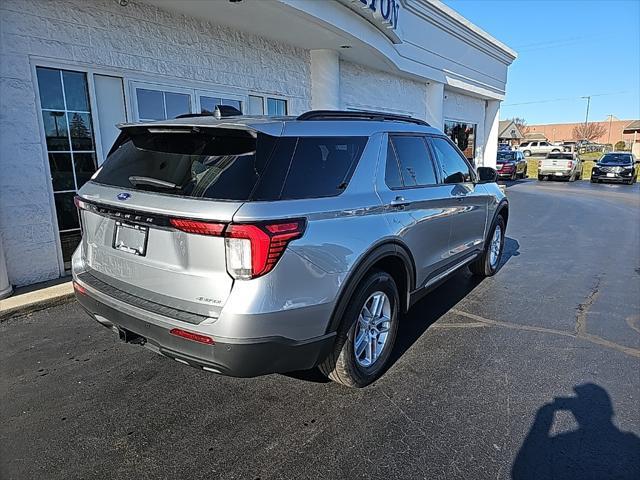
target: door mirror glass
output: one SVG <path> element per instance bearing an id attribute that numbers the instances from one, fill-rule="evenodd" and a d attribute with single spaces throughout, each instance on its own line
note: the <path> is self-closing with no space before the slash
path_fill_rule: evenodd
<path id="1" fill-rule="evenodd" d="M 478 167 L 477 170 L 479 180 L 478 183 L 492 183 L 496 182 L 498 177 L 496 170 L 490 167 Z"/>

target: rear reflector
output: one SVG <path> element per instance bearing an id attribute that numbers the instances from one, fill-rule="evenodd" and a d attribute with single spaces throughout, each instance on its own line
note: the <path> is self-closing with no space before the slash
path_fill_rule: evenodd
<path id="1" fill-rule="evenodd" d="M 73 287 L 76 292 L 76 293 L 85 295 L 87 293 L 85 288 L 82 286 L 75 282 L 73 282 Z"/>
<path id="2" fill-rule="evenodd" d="M 214 223 L 202 221 L 188 220 L 184 219 L 172 218 L 169 221 L 171 225 L 179 230 L 189 233 L 213 236 L 221 236 L 226 225 L 222 223 Z"/>
<path id="3" fill-rule="evenodd" d="M 214 344 L 213 338 L 184 330 L 176 328 L 170 330 L 169 334 L 176 336 L 200 343 L 212 345 Z"/>

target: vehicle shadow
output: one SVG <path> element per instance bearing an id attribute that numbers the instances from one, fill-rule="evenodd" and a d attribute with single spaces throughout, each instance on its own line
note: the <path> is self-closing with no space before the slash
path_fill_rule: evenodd
<path id="1" fill-rule="evenodd" d="M 622 432 L 611 422 L 614 412 L 611 399 L 605 389 L 595 384 L 587 383 L 573 388 L 576 395 L 571 397 L 558 397 L 538 409 L 533 423 L 514 461 L 511 472 L 513 480 L 581 479 L 590 478 L 602 480 L 613 479 L 640 479 L 640 437 L 630 432 Z M 552 434 L 555 412 L 568 411 L 574 416 L 578 424 L 578 429 L 566 433 Z"/>
<path id="2" fill-rule="evenodd" d="M 400 322 L 395 345 L 383 374 L 397 362 L 404 354 L 427 330 L 433 324 L 459 302 L 473 291 L 482 281 L 481 277 L 473 276 L 466 267 L 461 269 L 449 279 L 428 294 L 411 308 L 407 314 L 402 318 Z M 292 372 L 285 375 L 297 379 L 320 383 L 330 381 L 316 369 Z M 500 267 L 501 269 L 512 257 L 520 255 L 519 251 L 520 245 L 518 241 L 506 236 Z"/>

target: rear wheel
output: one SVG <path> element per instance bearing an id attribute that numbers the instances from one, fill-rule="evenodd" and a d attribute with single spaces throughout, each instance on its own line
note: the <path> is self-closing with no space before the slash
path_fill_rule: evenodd
<path id="1" fill-rule="evenodd" d="M 505 235 L 505 226 L 504 218 L 500 215 L 498 215 L 491 231 L 490 235 L 485 243 L 484 251 L 480 257 L 469 265 L 471 272 L 475 275 L 487 277 L 493 275 L 497 272 L 503 251 Z"/>
<path id="2" fill-rule="evenodd" d="M 523 153 L 524 156 L 527 157 L 531 156 L 531 151 L 529 150 L 524 150 Z"/>
<path id="3" fill-rule="evenodd" d="M 395 282 L 389 274 L 383 271 L 374 271 L 365 277 L 349 300 L 349 305 L 342 318 L 333 349 L 326 359 L 319 366 L 320 371 L 334 381 L 350 387 L 360 388 L 369 384 L 378 378 L 384 370 L 394 345 L 399 321 L 399 293 Z"/>

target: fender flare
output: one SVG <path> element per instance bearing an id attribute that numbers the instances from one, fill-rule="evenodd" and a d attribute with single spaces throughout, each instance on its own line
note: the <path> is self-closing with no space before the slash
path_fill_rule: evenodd
<path id="1" fill-rule="evenodd" d="M 389 257 L 393 257 L 401 259 L 404 265 L 407 278 L 405 280 L 407 287 L 402 300 L 403 304 L 403 310 L 407 310 L 409 303 L 409 294 L 415 287 L 415 264 L 409 250 L 405 245 L 398 241 L 385 241 L 385 242 L 374 246 L 358 260 L 356 265 L 346 279 L 340 292 L 329 322 L 326 333 L 331 333 L 337 331 L 349 301 L 358 286 L 368 271 L 379 261 Z"/>
<path id="2" fill-rule="evenodd" d="M 507 214 L 507 218 L 505 218 L 505 226 L 506 228 L 509 207 L 509 203 L 507 199 L 503 198 L 499 203 L 494 212 L 492 220 L 487 231 L 487 235 L 489 235 L 491 230 L 495 223 L 498 216 L 502 212 L 506 210 Z M 485 241 L 486 243 L 486 238 Z"/>

